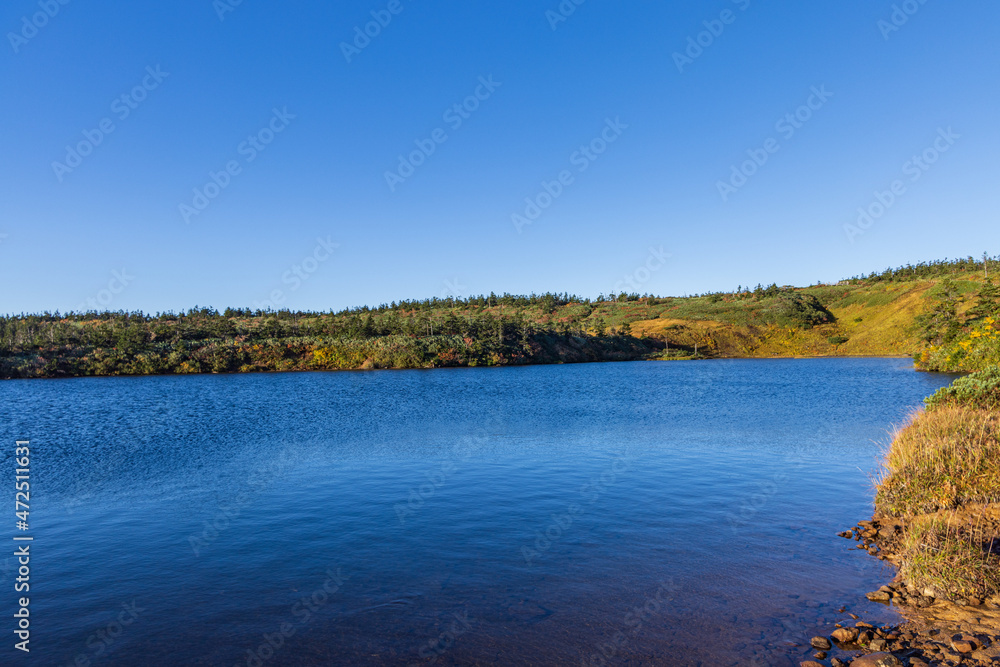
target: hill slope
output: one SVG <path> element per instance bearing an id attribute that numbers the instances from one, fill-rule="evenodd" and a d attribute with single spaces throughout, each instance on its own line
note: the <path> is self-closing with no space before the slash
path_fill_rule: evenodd
<path id="1" fill-rule="evenodd" d="M 0 317 L 0 378 L 99 375 L 476 366 L 638 359 L 817 356 L 915 356 L 924 369 L 975 370 L 1000 356 L 1000 342 L 993 334 L 991 313 L 1000 318 L 1000 290 L 993 300 L 984 286 L 984 263 L 970 259 L 917 265 L 825 285 L 800 288 L 774 286 L 689 297 L 658 297 L 621 294 L 618 298 L 593 300 L 564 294 L 482 296 L 468 299 L 430 299 L 325 313 L 195 309 L 180 314 L 106 313 L 43 314 Z"/>

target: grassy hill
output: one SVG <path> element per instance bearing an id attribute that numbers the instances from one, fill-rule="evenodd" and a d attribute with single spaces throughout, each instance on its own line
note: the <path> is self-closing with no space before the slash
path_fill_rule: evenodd
<path id="1" fill-rule="evenodd" d="M 799 288 L 774 286 L 689 297 L 621 295 L 614 299 L 588 299 L 567 294 L 509 295 L 404 302 L 325 313 L 196 308 L 183 313 L 51 313 L 0 317 L 0 378 L 95 375 L 478 366 L 636 359 L 667 359 L 729 357 L 848 356 L 915 355 L 923 367 L 973 371 L 997 354 L 998 347 L 978 310 L 985 272 L 1000 261 L 968 259 L 906 266 L 830 284 Z"/>
<path id="2" fill-rule="evenodd" d="M 766 311 L 767 300 L 749 302 L 736 300 L 727 294 L 721 302 L 711 303 L 712 296 L 687 299 L 683 307 L 666 311 L 657 318 L 633 322 L 631 329 L 637 335 L 662 337 L 690 346 L 699 341 L 701 353 L 729 357 L 818 356 L 912 356 L 924 347 L 917 335 L 915 324 L 918 316 L 926 311 L 938 285 L 947 278 L 957 282 L 966 294 L 974 294 L 982 283 L 982 273 L 946 273 L 934 279 L 882 282 L 859 280 L 836 285 L 822 285 L 792 290 L 791 294 L 814 298 L 833 318 L 810 325 L 783 323 Z"/>

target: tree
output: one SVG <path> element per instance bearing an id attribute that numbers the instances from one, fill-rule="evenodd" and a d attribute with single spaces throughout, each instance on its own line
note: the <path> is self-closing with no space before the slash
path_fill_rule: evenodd
<path id="1" fill-rule="evenodd" d="M 955 339 L 961 331 L 961 323 L 958 318 L 957 312 L 961 298 L 956 285 L 949 279 L 944 279 L 941 284 L 930 310 L 917 317 L 916 322 L 920 338 L 926 342 L 932 344 L 948 343 Z"/>
<path id="2" fill-rule="evenodd" d="M 442 325 L 441 333 L 445 335 L 459 335 L 462 331 L 462 326 L 460 321 L 455 315 L 454 311 L 449 311 Z"/>
<path id="3" fill-rule="evenodd" d="M 376 333 L 371 313 L 369 313 L 365 319 L 363 324 L 361 328 L 361 336 L 367 338 L 374 337 Z"/>
<path id="4" fill-rule="evenodd" d="M 996 286 L 991 280 L 984 281 L 976 295 L 976 305 L 969 310 L 966 315 L 969 321 L 979 321 L 989 317 L 996 317 L 1000 310 L 1000 287 Z"/>

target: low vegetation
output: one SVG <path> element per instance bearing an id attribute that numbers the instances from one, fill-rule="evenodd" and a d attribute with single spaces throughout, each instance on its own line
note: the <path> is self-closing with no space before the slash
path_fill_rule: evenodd
<path id="1" fill-rule="evenodd" d="M 924 370 L 974 371 L 1000 362 L 1000 291 L 986 278 L 1000 260 L 986 257 L 922 263 L 851 278 L 833 285 L 740 287 L 732 292 L 678 297 L 626 294 L 591 299 L 563 293 L 522 296 L 493 294 L 465 299 L 427 299 L 324 312 L 196 308 L 180 313 L 103 312 L 0 315 L 0 378 L 388 368 L 418 368 L 553 363 L 610 360 L 814 356 L 912 356 Z"/>
<path id="2" fill-rule="evenodd" d="M 955 525 L 941 518 L 929 518 L 912 523 L 904 534 L 900 552 L 901 558 L 900 573 L 904 579 L 921 589 L 930 588 L 940 597 L 962 600 L 971 598 L 986 599 L 1000 591 L 1000 558 L 994 551 L 994 536 L 987 531 L 978 530 L 974 523 Z"/>
<path id="3" fill-rule="evenodd" d="M 584 331 L 572 325 L 541 325 L 523 318 L 523 313 L 496 313 L 495 309 L 471 307 L 460 313 L 403 309 L 332 314 L 258 312 L 195 310 L 182 314 L 109 313 L 65 316 L 49 315 L 0 319 L 0 375 L 7 377 L 55 377 L 97 375 L 128 375 L 476 366 L 637 359 L 655 354 L 663 345 L 654 340 L 643 341 L 626 334 L 601 330 Z"/>
<path id="4" fill-rule="evenodd" d="M 942 388 L 926 399 L 925 403 L 929 409 L 939 408 L 945 406 L 963 406 L 985 410 L 996 410 L 1000 405 L 1000 367 L 993 366 L 957 379 L 950 386 Z"/>
<path id="5" fill-rule="evenodd" d="M 876 515 L 901 518 L 907 526 L 898 551 L 901 573 L 906 580 L 921 588 L 930 586 L 947 598 L 984 598 L 1000 593 L 1000 414 L 996 410 L 1000 396 L 1000 369 L 993 367 L 957 380 L 950 386 L 940 390 L 926 400 L 927 409 L 913 417 L 912 421 L 897 433 L 886 456 L 884 473 L 877 486 Z"/>
<path id="6" fill-rule="evenodd" d="M 0 317 L 0 377 L 50 377 L 92 375 L 126 375 L 467 366 L 486 366 L 637 359 L 721 356 L 712 336 L 663 335 L 632 330 L 634 323 L 659 320 L 682 308 L 731 321 L 751 321 L 760 326 L 806 330 L 835 319 L 814 297 L 774 286 L 732 295 L 668 298 L 623 294 L 612 300 L 549 294 L 521 297 L 509 295 L 405 302 L 326 313 L 229 309 L 221 313 L 211 308 L 196 308 L 183 313 L 55 313 Z"/>
<path id="7" fill-rule="evenodd" d="M 1000 502 L 1000 414 L 993 411 L 947 403 L 916 415 L 910 423 L 896 434 L 885 460 L 885 475 L 878 485 L 875 508 L 881 513 L 895 516 L 924 514 L 941 510 L 951 510 L 977 503 Z"/>

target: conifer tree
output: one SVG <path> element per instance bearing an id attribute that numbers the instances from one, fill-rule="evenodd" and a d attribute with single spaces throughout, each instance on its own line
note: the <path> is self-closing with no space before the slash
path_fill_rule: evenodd
<path id="1" fill-rule="evenodd" d="M 969 321 L 979 321 L 989 317 L 996 317 L 1000 309 L 1000 287 L 998 287 L 990 280 L 985 280 L 976 295 L 976 305 L 971 308 L 967 313 L 967 317 Z"/>

